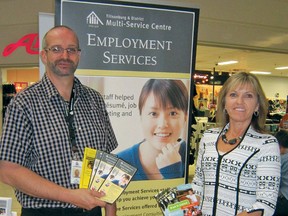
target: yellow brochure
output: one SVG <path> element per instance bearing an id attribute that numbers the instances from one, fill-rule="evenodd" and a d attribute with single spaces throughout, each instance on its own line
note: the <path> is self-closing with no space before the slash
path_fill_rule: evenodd
<path id="1" fill-rule="evenodd" d="M 97 150 L 91 148 L 85 147 L 83 159 L 80 180 L 79 188 L 88 188 L 88 187 L 90 180 L 91 175 L 94 162 L 96 155 Z"/>

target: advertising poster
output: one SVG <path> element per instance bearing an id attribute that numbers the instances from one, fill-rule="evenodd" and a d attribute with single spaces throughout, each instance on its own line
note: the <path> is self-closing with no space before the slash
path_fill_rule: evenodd
<path id="1" fill-rule="evenodd" d="M 112 153 L 138 169 L 127 187 L 117 201 L 117 215 L 133 216 L 163 215 L 154 196 L 161 191 L 185 183 L 187 178 L 188 158 L 190 140 L 191 116 L 190 112 L 191 94 L 192 73 L 195 68 L 195 57 L 197 38 L 199 9 L 137 3 L 100 1 L 74 1 L 56 0 L 56 24 L 62 24 L 71 27 L 78 35 L 80 40 L 81 56 L 80 63 L 76 75 L 83 84 L 87 85 L 100 92 L 104 99 L 119 145 Z"/>

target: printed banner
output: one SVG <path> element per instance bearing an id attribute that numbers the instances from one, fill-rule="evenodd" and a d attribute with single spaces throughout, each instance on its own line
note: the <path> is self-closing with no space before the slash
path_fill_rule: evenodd
<path id="1" fill-rule="evenodd" d="M 81 57 L 80 62 L 76 75 L 82 83 L 95 89 L 101 93 L 105 101 L 109 116 L 119 144 L 118 148 L 112 153 L 138 169 L 127 188 L 117 201 L 118 215 L 154 215 L 163 215 L 154 197 L 160 191 L 185 183 L 187 178 L 188 152 L 190 142 L 191 114 L 190 115 L 192 73 L 195 68 L 195 54 L 197 38 L 199 9 L 185 8 L 122 2 L 74 1 L 56 0 L 56 24 L 66 25 L 75 30 L 80 39 Z"/>

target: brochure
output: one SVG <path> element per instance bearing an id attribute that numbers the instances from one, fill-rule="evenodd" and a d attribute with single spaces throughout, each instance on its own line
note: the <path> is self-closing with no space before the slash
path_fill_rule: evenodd
<path id="1" fill-rule="evenodd" d="M 99 166 L 100 162 L 102 159 L 102 157 L 104 153 L 103 151 L 98 150 L 97 149 L 96 154 L 93 167 L 92 172 L 90 178 L 89 184 L 89 188 L 91 188 L 91 185 L 94 180 L 96 172 Z"/>
<path id="2" fill-rule="evenodd" d="M 114 203 L 126 188 L 130 182 L 135 173 L 136 173 L 137 169 L 126 162 L 120 159 L 119 158 L 116 164 L 113 168 L 108 176 L 105 180 L 104 182 L 99 189 L 99 191 L 103 191 L 106 195 L 105 196 L 100 199 L 109 203 Z"/>
<path id="3" fill-rule="evenodd" d="M 92 173 L 92 169 L 94 162 L 96 153 L 96 149 L 94 149 L 86 147 L 84 151 L 84 154 L 82 164 L 82 168 L 80 176 L 80 181 L 79 188 L 88 188 L 91 174 Z"/>
<path id="4" fill-rule="evenodd" d="M 0 197 L 0 215 L 3 216 L 1 215 L 6 216 L 10 216 L 12 212 L 11 213 L 12 202 L 12 198 L 4 197 Z"/>
<path id="5" fill-rule="evenodd" d="M 100 187 L 108 176 L 116 163 L 118 159 L 117 157 L 111 154 L 109 154 L 105 152 L 103 152 L 102 156 L 97 169 L 96 169 L 93 178 L 92 176 L 92 181 L 90 185 L 90 189 L 98 191 Z M 98 163 L 97 160 L 96 163 Z M 96 164 L 95 166 L 97 166 Z"/>
<path id="6" fill-rule="evenodd" d="M 199 201 L 193 191 L 191 184 L 181 184 L 176 187 L 170 188 L 167 189 L 162 191 L 155 195 L 155 198 L 164 216 L 198 216 L 202 215 L 201 211 L 199 208 Z"/>
<path id="7" fill-rule="evenodd" d="M 137 169 L 123 160 L 119 159 L 115 155 L 107 153 L 103 151 L 90 148 L 86 147 L 84 152 L 79 188 L 87 188 L 98 191 L 103 191 L 106 195 L 100 199 L 111 204 L 115 202 L 126 188 L 135 174 Z"/>

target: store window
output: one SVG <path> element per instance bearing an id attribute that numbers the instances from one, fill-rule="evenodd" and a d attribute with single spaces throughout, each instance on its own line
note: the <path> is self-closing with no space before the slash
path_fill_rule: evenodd
<path id="1" fill-rule="evenodd" d="M 196 90 L 197 94 L 193 99 L 194 99 L 195 108 L 196 108 L 195 116 L 202 117 L 207 117 L 209 122 L 210 121 L 215 121 L 216 108 L 217 104 L 217 99 L 219 92 L 223 85 L 225 81 L 229 78 L 230 74 L 225 72 L 205 71 L 196 71 L 193 76 L 194 76 L 194 82 L 196 86 Z"/>
<path id="2" fill-rule="evenodd" d="M 0 119 L 0 122 L 4 122 L 3 121 L 4 117 L 7 106 L 16 93 L 17 93 L 34 83 L 38 81 L 40 77 L 39 73 L 39 69 L 38 67 L 28 68 L 22 67 L 24 68 L 11 68 L 1 69 L 2 75 L 2 104 L 1 108 L 2 112 L 2 121 Z M 0 127 L 1 131 L 3 127 Z"/>

